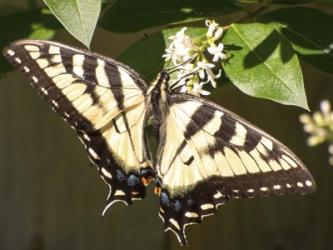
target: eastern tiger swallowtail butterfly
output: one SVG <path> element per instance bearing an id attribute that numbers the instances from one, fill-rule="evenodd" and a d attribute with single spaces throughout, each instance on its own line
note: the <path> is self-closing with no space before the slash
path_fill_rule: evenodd
<path id="1" fill-rule="evenodd" d="M 104 213 L 113 203 L 122 202 L 129 206 L 135 200 L 144 198 L 147 184 L 154 179 L 155 185 L 155 192 L 159 197 L 159 214 L 164 223 L 165 229 L 173 231 L 182 245 L 186 245 L 185 229 L 186 225 L 201 222 L 205 216 L 214 214 L 218 206 L 234 198 L 248 198 L 297 193 L 304 194 L 315 191 L 315 183 L 311 175 L 300 160 L 284 145 L 272 137 L 226 109 L 205 99 L 170 89 L 169 82 L 170 76 L 166 71 L 162 71 L 155 82 L 150 85 L 132 69 L 121 63 L 105 56 L 53 42 L 33 40 L 22 40 L 13 43 L 4 50 L 4 56 L 28 78 L 32 85 L 51 106 L 76 132 L 86 149 L 89 158 L 96 166 L 101 177 L 110 188 Z M 145 128 L 150 117 L 155 121 L 159 145 L 156 157 L 152 157 L 146 142 Z"/>

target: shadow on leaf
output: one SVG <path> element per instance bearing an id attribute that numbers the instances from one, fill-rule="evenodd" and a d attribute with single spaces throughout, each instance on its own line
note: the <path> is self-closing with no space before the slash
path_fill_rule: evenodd
<path id="1" fill-rule="evenodd" d="M 278 49 L 280 49 L 280 54 L 282 62 L 282 63 L 286 63 L 287 62 L 292 58 L 294 54 L 291 49 L 291 47 L 288 41 L 288 40 L 281 36 L 278 32 L 274 30 L 256 47 L 251 51 L 246 56 L 244 60 L 244 67 L 247 68 L 251 68 L 256 66 L 264 62 L 271 57 L 273 53 Z"/>
<path id="2" fill-rule="evenodd" d="M 314 9 L 302 7 L 298 7 L 296 8 L 291 8 L 279 10 L 267 13 L 264 15 L 259 17 L 258 20 L 263 23 L 272 23 L 283 36 L 288 39 L 302 59 L 308 63 L 321 70 L 328 73 L 333 73 L 333 52 L 330 48 L 333 40 L 333 33 L 331 32 L 333 23 L 333 18 L 330 16 L 320 11 Z"/>

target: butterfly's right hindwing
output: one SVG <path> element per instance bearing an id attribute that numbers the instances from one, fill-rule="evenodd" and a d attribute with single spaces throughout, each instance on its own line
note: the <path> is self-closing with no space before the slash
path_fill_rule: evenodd
<path id="1" fill-rule="evenodd" d="M 204 217 L 215 213 L 218 205 L 226 203 L 231 198 L 248 198 L 297 193 L 305 194 L 315 190 L 314 180 L 301 161 L 288 149 L 275 139 L 234 114 L 215 104 L 194 96 L 182 94 L 171 94 L 168 100 L 169 106 L 167 114 L 162 122 L 165 126 L 161 130 L 161 141 L 158 159 L 158 188 L 160 196 L 160 215 L 164 222 L 166 228 L 174 231 L 182 244 L 186 244 L 185 234 L 184 230 L 186 225 L 194 223 L 200 223 Z"/>
<path id="2" fill-rule="evenodd" d="M 32 85 L 57 113 L 75 129 L 85 146 L 89 157 L 98 167 L 100 175 L 110 187 L 110 193 L 108 199 L 108 205 L 112 204 L 116 201 L 122 201 L 129 204 L 135 199 L 143 198 L 145 194 L 145 185 L 148 179 L 153 177 L 153 171 L 151 167 L 148 150 L 144 141 L 144 126 L 147 113 L 146 94 L 147 87 L 145 81 L 136 73 L 123 64 L 106 57 L 53 42 L 29 40 L 22 40 L 12 44 L 4 50 L 5 57 L 29 79 Z"/>

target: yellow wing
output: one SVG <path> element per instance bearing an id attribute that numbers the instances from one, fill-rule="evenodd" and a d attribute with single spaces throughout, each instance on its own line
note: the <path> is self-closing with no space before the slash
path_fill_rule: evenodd
<path id="1" fill-rule="evenodd" d="M 194 96 L 181 94 L 171 94 L 169 100 L 170 106 L 160 131 L 161 142 L 159 152 L 157 169 L 158 173 L 158 184 L 157 189 L 160 196 L 160 216 L 163 220 L 166 228 L 175 232 L 181 244 L 186 244 L 184 229 L 186 225 L 201 222 L 203 217 L 215 213 L 218 205 L 225 203 L 231 198 L 247 198 L 296 193 L 304 194 L 314 191 L 315 184 L 311 175 L 296 156 L 288 149 L 278 141 L 234 114 L 215 104 Z"/>
<path id="2" fill-rule="evenodd" d="M 146 83 L 138 74 L 126 66 L 112 59 L 87 51 L 77 49 L 54 42 L 30 40 L 21 40 L 13 43 L 4 50 L 5 57 L 29 79 L 32 85 L 38 92 L 65 121 L 77 132 L 87 151 L 89 157 L 97 167 L 102 178 L 110 187 L 110 193 L 108 199 L 108 207 L 116 201 L 121 201 L 129 204 L 135 199 L 143 198 L 145 194 L 145 184 L 153 175 L 144 137 L 144 126 L 147 112 L 145 96 L 147 88 Z"/>

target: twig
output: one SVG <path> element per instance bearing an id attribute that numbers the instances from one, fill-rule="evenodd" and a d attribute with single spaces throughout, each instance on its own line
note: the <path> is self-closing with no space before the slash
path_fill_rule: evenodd
<path id="1" fill-rule="evenodd" d="M 102 18 L 106 13 L 118 0 L 110 0 L 108 4 L 106 4 L 106 7 L 104 7 L 100 14 L 99 19 L 103 19 Z"/>

